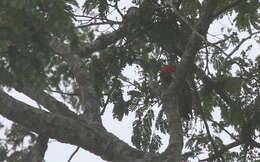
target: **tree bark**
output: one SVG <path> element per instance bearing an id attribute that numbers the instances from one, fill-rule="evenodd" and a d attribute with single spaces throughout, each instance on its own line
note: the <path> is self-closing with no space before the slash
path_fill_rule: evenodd
<path id="1" fill-rule="evenodd" d="M 16 100 L 0 90 L 0 114 L 8 119 L 18 123 L 47 138 L 53 138 L 61 142 L 79 146 L 99 156 L 104 160 L 116 162 L 154 162 L 159 161 L 176 162 L 180 161 L 183 144 L 182 124 L 178 108 L 178 97 L 181 92 L 181 85 L 192 68 L 196 54 L 200 48 L 203 41 L 197 33 L 205 37 L 210 24 L 213 20 L 213 14 L 218 0 L 204 0 L 202 6 L 200 17 L 193 31 L 189 37 L 188 42 L 183 53 L 181 62 L 177 69 L 174 81 L 164 93 L 165 101 L 164 108 L 168 117 L 170 139 L 169 144 L 165 152 L 161 154 L 146 153 L 136 150 L 107 131 L 102 124 L 99 110 L 100 106 L 97 95 L 94 89 L 93 82 L 90 77 L 89 73 L 82 70 L 83 65 L 80 57 L 87 57 L 94 52 L 99 51 L 114 43 L 125 36 L 124 30 L 124 26 L 120 27 L 117 31 L 101 36 L 92 43 L 88 44 L 78 50 L 73 50 L 63 43 L 57 40 L 53 40 L 50 45 L 60 56 L 64 58 L 70 67 L 79 85 L 82 105 L 85 109 L 86 118 L 83 120 L 78 119 L 74 113 L 69 111 L 67 107 L 50 96 L 42 92 L 37 92 L 32 89 L 18 89 L 47 108 L 50 112 L 43 111 Z M 35 152 L 40 158 L 46 147 L 43 143 L 34 147 L 39 147 L 39 151 Z"/>

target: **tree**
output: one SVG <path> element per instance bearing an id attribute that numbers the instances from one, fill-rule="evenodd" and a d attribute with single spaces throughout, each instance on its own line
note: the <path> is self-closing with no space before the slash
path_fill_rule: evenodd
<path id="1" fill-rule="evenodd" d="M 14 122 L 10 129 L 6 133 L 6 140 L 1 142 L 0 161 L 43 161 L 45 152 L 47 148 L 48 139 L 55 139 L 62 143 L 75 145 L 95 154 L 106 161 L 153 162 L 176 162 L 194 158 L 206 152 L 209 158 L 200 161 L 253 161 L 259 159 L 259 142 L 260 120 L 259 96 L 260 82 L 259 78 L 260 64 L 258 53 L 251 53 L 259 41 L 259 2 L 255 0 L 205 0 L 201 1 L 195 0 L 188 1 L 180 0 L 134 0 L 127 10 L 118 5 L 125 2 L 118 0 L 86 0 L 81 8 L 76 0 L 0 0 L 0 71 L 1 77 L 0 106 L 0 115 Z M 133 124 L 132 142 L 135 148 L 120 140 L 104 128 L 101 118 L 109 103 L 113 103 L 113 117 L 121 121 L 130 112 L 136 113 L 136 119 Z M 193 100 L 193 111 L 191 120 L 185 120 L 180 116 L 178 104 L 181 99 L 183 82 L 189 84 Z M 163 87 L 159 81 L 160 68 L 167 64 L 174 65 L 176 70 L 170 84 Z M 209 32 L 210 26 L 215 22 L 220 22 L 227 17 L 234 26 L 223 26 L 221 35 L 216 36 Z M 38 103 L 38 107 L 31 106 L 12 97 L 7 92 L 11 90 L 15 90 L 24 94 Z M 128 66 L 138 69 L 139 79 L 134 81 L 121 73 Z M 161 138 L 159 132 L 170 135 L 168 147 L 161 153 L 157 152 L 161 145 Z M 224 139 L 217 137 L 221 132 L 225 132 L 231 137 L 232 143 L 225 144 Z M 216 120 L 212 113 L 219 113 L 220 120 Z M 110 27 L 108 31 L 102 32 L 102 26 Z M 55 96 L 62 96 L 64 102 L 60 102 Z M 25 142 L 29 143 L 28 147 L 20 147 Z M 230 150 L 238 146 L 237 152 Z M 160 111 L 158 115 L 154 113 L 155 109 Z M 201 128 L 195 126 L 199 124 L 204 124 Z M 189 151 L 183 152 L 184 147 Z M 80 9 L 81 13 L 77 14 Z"/>

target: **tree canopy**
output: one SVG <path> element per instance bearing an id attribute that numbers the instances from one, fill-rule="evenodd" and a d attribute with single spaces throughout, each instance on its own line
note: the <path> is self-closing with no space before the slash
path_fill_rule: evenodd
<path id="1" fill-rule="evenodd" d="M 256 161 L 260 159 L 260 65 L 259 49 L 260 37 L 259 0 L 253 0 L 149 0 L 87 0 L 83 1 L 71 0 L 0 0 L 0 115 L 13 122 L 12 126 L 5 132 L 5 136 L 0 142 L 0 161 L 13 162 L 43 162 L 49 139 L 55 139 L 60 142 L 77 146 L 95 154 L 104 160 L 114 162 L 176 162 L 198 159 L 202 161 Z M 130 113 L 134 113 L 133 132 L 131 137 L 134 148 L 105 129 L 101 117 L 112 103 L 113 118 L 120 121 Z M 189 102 L 183 93 L 183 86 L 187 83 L 192 96 L 192 112 L 191 119 L 185 119 L 181 116 L 179 102 Z M 171 65 L 175 71 L 171 74 L 172 79 L 166 87 L 160 79 L 161 68 L 165 66 Z M 10 96 L 11 89 L 22 93 L 37 102 L 37 108 Z M 162 143 L 160 134 L 169 134 L 170 138 L 167 148 L 159 152 Z M 122 72 L 135 69 L 138 76 L 134 79 Z M 220 31 L 214 30 L 215 25 L 228 21 L 227 25 L 221 25 Z M 228 143 L 219 134 L 225 134 L 229 139 Z"/>

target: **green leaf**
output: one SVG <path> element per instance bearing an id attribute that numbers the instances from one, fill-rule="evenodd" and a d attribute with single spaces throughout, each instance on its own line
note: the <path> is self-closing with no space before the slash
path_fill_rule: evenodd
<path id="1" fill-rule="evenodd" d="M 33 139 L 36 139 L 36 136 L 30 132 L 31 131 L 26 128 L 22 126 L 17 124 L 13 124 L 11 128 L 5 132 L 5 134 L 7 138 L 7 143 L 12 144 L 12 145 L 14 148 L 19 146 L 23 144 L 24 140 L 24 139 L 26 136 L 30 136 L 32 139 L 33 142 Z"/>
<path id="2" fill-rule="evenodd" d="M 150 152 L 154 152 L 158 151 L 161 145 L 162 145 L 161 138 L 159 135 L 154 134 L 152 137 L 151 142 L 149 146 L 149 150 Z"/>
<path id="3" fill-rule="evenodd" d="M 239 95 L 241 91 L 241 87 L 242 79 L 238 77 L 231 77 L 225 76 L 219 80 L 218 83 L 218 85 L 219 83 L 221 87 L 226 90 L 231 94 L 238 96 Z"/>
<path id="4" fill-rule="evenodd" d="M 124 115 L 128 115 L 129 111 L 128 110 L 128 106 L 127 102 L 124 102 L 123 100 L 119 103 L 115 103 L 113 110 L 113 117 L 116 118 L 120 121 L 123 119 Z"/>

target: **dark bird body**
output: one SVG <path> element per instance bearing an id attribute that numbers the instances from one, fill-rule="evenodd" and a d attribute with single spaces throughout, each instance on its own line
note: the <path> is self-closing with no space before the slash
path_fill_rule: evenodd
<path id="1" fill-rule="evenodd" d="M 190 88 L 187 82 L 188 81 L 184 81 L 182 87 L 181 92 L 179 96 L 179 110 L 181 117 L 187 120 L 189 120 L 191 116 L 192 112 L 192 96 Z M 174 75 L 173 66 L 169 65 L 165 65 L 162 69 L 160 74 L 160 78 L 162 86 L 164 87 L 168 87 L 172 81 L 173 80 L 172 75 Z"/>

